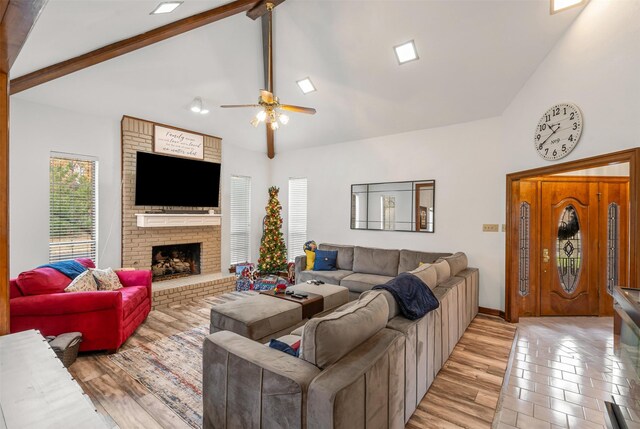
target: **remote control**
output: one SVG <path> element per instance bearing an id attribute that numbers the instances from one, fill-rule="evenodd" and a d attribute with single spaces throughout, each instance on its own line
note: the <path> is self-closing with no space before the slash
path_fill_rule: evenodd
<path id="1" fill-rule="evenodd" d="M 304 299 L 306 297 L 299 294 L 294 293 L 294 294 L 291 295 L 292 297 L 300 299 Z"/>
<path id="2" fill-rule="evenodd" d="M 294 293 L 294 292 L 290 290 L 286 290 L 285 293 L 287 295 L 293 295 Z"/>

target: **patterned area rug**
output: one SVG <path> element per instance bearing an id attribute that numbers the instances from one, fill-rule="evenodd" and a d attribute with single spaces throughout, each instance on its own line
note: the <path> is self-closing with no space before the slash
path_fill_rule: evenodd
<path id="1" fill-rule="evenodd" d="M 188 424 L 197 429 L 202 427 L 202 347 L 205 336 L 209 334 L 209 326 L 200 326 L 184 332 L 155 341 L 109 356 L 110 359 L 143 385 L 170 408 Z M 214 304 L 238 300 L 255 294 L 255 292 L 234 292 L 208 299 Z"/>

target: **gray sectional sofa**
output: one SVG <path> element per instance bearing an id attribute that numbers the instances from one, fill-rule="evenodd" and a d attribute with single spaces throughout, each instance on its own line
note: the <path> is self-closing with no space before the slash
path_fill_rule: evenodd
<path id="1" fill-rule="evenodd" d="M 420 263 L 432 263 L 442 257 L 448 256 L 452 253 L 443 253 L 423 252 L 410 250 L 382 249 L 358 246 L 327 244 L 322 243 L 317 247 L 321 250 L 333 250 L 338 252 L 336 271 L 323 271 L 305 270 L 307 256 L 298 256 L 295 260 L 295 276 L 297 282 L 301 283 L 310 280 L 320 280 L 326 283 L 339 285 L 349 288 L 351 300 L 357 299 L 362 292 L 369 290 L 376 285 L 384 283 L 401 273 L 410 271 L 418 267 Z"/>
<path id="2" fill-rule="evenodd" d="M 410 271 L 423 280 L 439 300 L 440 307 L 418 320 L 408 320 L 401 315 L 393 297 L 386 291 L 366 290 L 354 300 L 327 315 L 315 318 L 279 339 L 289 344 L 301 341 L 300 359 L 269 348 L 260 343 L 227 331 L 217 332 L 207 337 L 204 346 L 204 428 L 221 428 L 401 428 L 408 421 L 470 322 L 477 313 L 479 274 L 477 269 L 467 267 L 467 257 L 462 253 L 440 257 L 435 261 Z M 399 269 L 401 251 L 397 251 Z M 387 254 L 376 249 L 375 255 Z M 375 406 L 366 405 L 375 400 Z"/>

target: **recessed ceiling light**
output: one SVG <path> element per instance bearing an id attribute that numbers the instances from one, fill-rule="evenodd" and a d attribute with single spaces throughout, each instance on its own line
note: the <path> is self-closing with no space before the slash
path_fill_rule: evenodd
<path id="1" fill-rule="evenodd" d="M 180 1 L 173 1 L 171 2 L 164 2 L 159 4 L 150 14 L 164 14 L 173 12 L 173 11 L 184 2 Z"/>
<path id="2" fill-rule="evenodd" d="M 551 0 L 551 14 L 552 14 L 568 9 L 572 7 L 579 6 L 585 4 L 587 0 Z"/>
<path id="3" fill-rule="evenodd" d="M 416 49 L 415 44 L 413 40 L 394 47 L 395 53 L 399 64 L 403 64 L 418 59 L 418 55 Z"/>
<path id="4" fill-rule="evenodd" d="M 297 83 L 300 88 L 304 94 L 305 94 L 316 91 L 316 89 L 311 80 L 308 77 L 301 80 L 297 81 Z"/>

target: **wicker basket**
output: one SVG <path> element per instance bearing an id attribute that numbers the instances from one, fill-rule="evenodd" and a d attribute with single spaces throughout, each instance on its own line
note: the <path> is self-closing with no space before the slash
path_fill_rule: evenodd
<path id="1" fill-rule="evenodd" d="M 79 349 L 80 344 L 82 340 L 82 335 L 78 332 L 64 333 L 56 337 L 46 337 L 52 349 L 56 355 L 62 362 L 65 367 L 68 367 L 75 362 Z"/>

